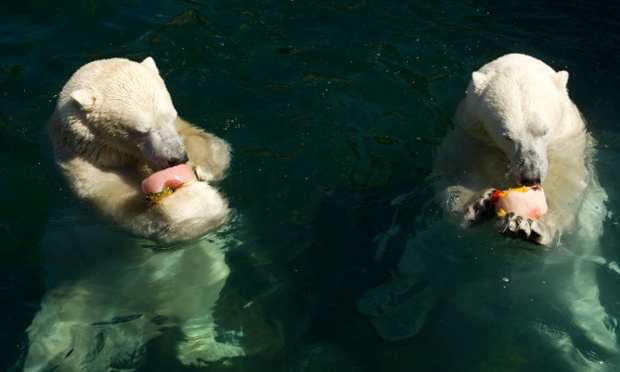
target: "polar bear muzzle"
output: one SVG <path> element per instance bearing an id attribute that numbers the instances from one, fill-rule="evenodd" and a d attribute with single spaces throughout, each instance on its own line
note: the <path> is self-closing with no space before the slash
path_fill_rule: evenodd
<path id="1" fill-rule="evenodd" d="M 522 185 L 527 186 L 540 185 L 546 176 L 548 164 L 545 148 L 537 149 L 533 147 L 527 147 L 522 145 L 518 145 L 515 152 L 515 156 L 512 165 L 514 174 L 518 182 Z"/>
<path id="2" fill-rule="evenodd" d="M 165 169 L 174 166 L 186 163 L 188 162 L 188 156 L 184 144 L 172 125 L 164 127 L 157 131 L 150 133 L 144 145 L 144 155 L 149 163 L 158 169 Z"/>

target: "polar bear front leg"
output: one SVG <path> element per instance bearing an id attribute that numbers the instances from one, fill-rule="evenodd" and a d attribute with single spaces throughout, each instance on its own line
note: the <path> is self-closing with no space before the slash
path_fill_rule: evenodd
<path id="1" fill-rule="evenodd" d="M 222 139 L 201 129 L 190 124 L 177 116 L 174 125 L 178 133 L 183 140 L 190 163 L 195 171 L 198 180 L 207 182 L 220 180 L 224 178 L 225 173 L 229 166 L 231 155 L 230 145 Z"/>
<path id="2" fill-rule="evenodd" d="M 505 214 L 496 224 L 495 227 L 501 234 L 514 238 L 518 238 L 538 244 L 543 245 L 549 245 L 553 239 L 553 235 L 549 228 L 543 223 L 537 220 L 518 215 L 513 212 Z"/>

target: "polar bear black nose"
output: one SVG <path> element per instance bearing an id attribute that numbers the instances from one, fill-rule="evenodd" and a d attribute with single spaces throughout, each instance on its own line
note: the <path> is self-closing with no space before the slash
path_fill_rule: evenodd
<path id="1" fill-rule="evenodd" d="M 187 163 L 189 160 L 186 153 L 184 152 L 182 156 L 178 157 L 174 157 L 169 159 L 167 159 L 168 167 L 170 167 L 182 164 Z"/>
<path id="2" fill-rule="evenodd" d="M 519 181 L 525 186 L 529 186 L 540 185 L 541 181 L 540 178 L 524 178 Z"/>

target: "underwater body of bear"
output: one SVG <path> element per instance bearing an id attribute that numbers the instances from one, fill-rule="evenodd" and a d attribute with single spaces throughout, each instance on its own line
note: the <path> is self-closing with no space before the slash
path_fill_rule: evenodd
<path id="1" fill-rule="evenodd" d="M 198 365 L 223 358 L 244 355 L 244 350 L 236 342 L 222 343 L 217 341 L 212 311 L 229 273 L 223 250 L 229 242 L 213 231 L 231 218 L 227 202 L 209 182 L 222 179 L 230 161 L 230 148 L 226 142 L 180 119 L 153 59 L 149 57 L 140 63 L 118 58 L 94 61 L 81 67 L 63 87 L 48 128 L 56 163 L 69 189 L 81 202 L 62 199 L 40 244 L 46 258 L 46 292 L 39 312 L 28 329 L 29 347 L 23 370 L 101 371 L 117 368 L 125 370 L 136 369 L 143 361 L 146 342 L 159 334 L 163 327 L 178 327 L 185 338 L 178 344 L 177 355 L 182 364 Z M 158 201 L 146 202 L 141 183 L 155 172 L 176 180 L 174 192 Z M 162 244 L 176 249 L 155 249 Z M 185 169 L 185 174 L 174 174 L 176 169 Z"/>

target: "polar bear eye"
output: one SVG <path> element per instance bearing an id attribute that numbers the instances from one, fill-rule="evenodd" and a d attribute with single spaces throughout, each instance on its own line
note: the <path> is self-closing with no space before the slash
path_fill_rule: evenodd
<path id="1" fill-rule="evenodd" d="M 128 129 L 129 133 L 135 138 L 138 138 L 147 136 L 149 132 L 148 129 L 149 128 L 138 127 L 134 127 L 136 128 L 132 128 Z"/>
<path id="2" fill-rule="evenodd" d="M 507 141 L 512 142 L 513 140 L 514 139 L 510 136 L 511 135 L 506 133 L 501 136 Z"/>

